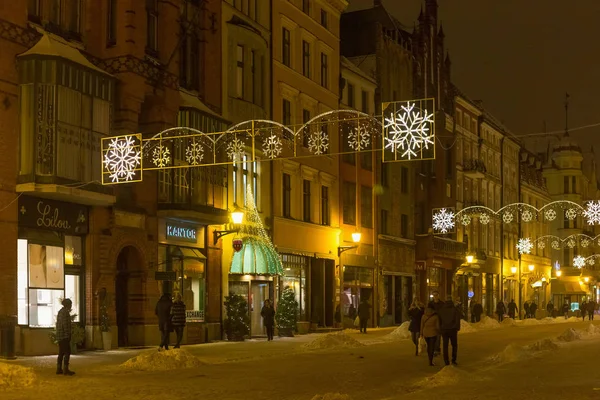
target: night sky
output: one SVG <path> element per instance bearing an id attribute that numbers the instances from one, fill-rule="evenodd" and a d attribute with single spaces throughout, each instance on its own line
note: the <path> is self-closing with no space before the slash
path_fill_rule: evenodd
<path id="1" fill-rule="evenodd" d="M 563 130 L 565 124 L 564 101 L 566 92 L 570 93 L 569 126 L 573 128 L 600 122 L 600 23 L 600 0 L 439 0 L 439 14 L 446 36 L 446 46 L 452 61 L 452 79 L 470 98 L 483 100 L 485 108 L 500 120 L 516 135 L 542 132 L 545 120 L 548 131 Z M 420 11 L 421 0 L 383 0 L 386 9 L 412 31 Z M 596 154 L 600 154 L 600 126 L 571 133 L 586 151 L 594 143 Z M 350 11 L 371 6 L 373 0 L 350 0 Z"/>

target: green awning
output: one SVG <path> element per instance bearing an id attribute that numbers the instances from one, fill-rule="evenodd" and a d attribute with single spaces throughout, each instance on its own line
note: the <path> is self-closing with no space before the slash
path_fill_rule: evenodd
<path id="1" fill-rule="evenodd" d="M 234 253 L 230 269 L 230 274 L 253 275 L 283 275 L 283 268 L 280 256 L 270 244 L 262 240 L 252 237 L 243 237 L 243 245 L 241 250 Z"/>

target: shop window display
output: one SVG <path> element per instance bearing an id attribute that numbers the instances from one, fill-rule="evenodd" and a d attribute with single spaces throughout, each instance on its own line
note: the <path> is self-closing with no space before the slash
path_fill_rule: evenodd
<path id="1" fill-rule="evenodd" d="M 353 320 L 356 316 L 358 306 L 362 300 L 372 301 L 373 289 L 373 269 L 361 267 L 345 266 L 343 274 L 344 282 L 343 292 L 341 297 L 342 311 L 343 316 Z"/>
<path id="2" fill-rule="evenodd" d="M 282 254 L 282 261 L 284 268 L 284 274 L 281 278 L 281 288 L 291 287 L 294 291 L 295 295 L 295 299 L 298 303 L 298 317 L 300 321 L 306 321 L 306 302 L 307 292 L 306 284 L 307 270 L 309 262 L 307 257 L 295 255 Z"/>

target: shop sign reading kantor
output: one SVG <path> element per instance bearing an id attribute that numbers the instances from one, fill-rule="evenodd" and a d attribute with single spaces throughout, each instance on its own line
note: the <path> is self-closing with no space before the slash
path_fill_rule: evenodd
<path id="1" fill-rule="evenodd" d="M 183 226 L 170 223 L 167 223 L 166 228 L 166 237 L 173 239 L 186 241 L 195 243 L 197 239 L 196 236 L 196 229 L 192 227 Z"/>

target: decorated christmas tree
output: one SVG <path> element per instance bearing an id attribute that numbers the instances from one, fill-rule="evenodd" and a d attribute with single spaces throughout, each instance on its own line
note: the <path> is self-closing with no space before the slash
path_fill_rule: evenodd
<path id="1" fill-rule="evenodd" d="M 227 318 L 225 319 L 224 324 L 225 330 L 230 341 L 243 341 L 245 336 L 249 334 L 249 327 L 250 319 L 248 315 L 248 304 L 243 296 L 232 293 L 230 295 L 225 297 L 224 306 L 225 304 Z"/>
<path id="2" fill-rule="evenodd" d="M 298 303 L 295 299 L 295 294 L 293 289 L 289 287 L 286 287 L 283 292 L 281 298 L 277 304 L 276 321 L 280 336 L 293 336 L 293 331 L 296 330 L 297 315 L 298 309 Z"/>

